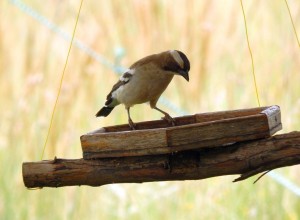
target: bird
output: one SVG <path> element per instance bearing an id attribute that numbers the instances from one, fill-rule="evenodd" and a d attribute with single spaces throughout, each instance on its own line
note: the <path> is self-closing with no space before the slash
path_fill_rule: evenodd
<path id="1" fill-rule="evenodd" d="M 169 50 L 163 52 L 147 56 L 137 61 L 128 68 L 121 76 L 116 84 L 115 83 L 106 98 L 104 106 L 96 113 L 96 117 L 105 117 L 109 115 L 114 108 L 120 104 L 124 105 L 127 111 L 129 127 L 133 130 L 136 130 L 136 125 L 132 120 L 130 114 L 130 108 L 137 104 L 149 102 L 151 108 L 160 112 L 165 116 L 162 118 L 175 127 L 175 120 L 166 112 L 157 107 L 156 105 L 161 95 L 165 90 L 173 78 L 174 75 L 182 76 L 185 80 L 189 81 L 190 62 L 185 54 L 178 50 Z"/>

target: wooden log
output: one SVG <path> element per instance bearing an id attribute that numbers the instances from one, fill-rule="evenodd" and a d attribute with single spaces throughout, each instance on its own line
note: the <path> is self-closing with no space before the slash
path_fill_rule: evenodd
<path id="1" fill-rule="evenodd" d="M 190 151 L 182 152 L 171 155 L 155 155 L 131 157 L 113 158 L 105 158 L 93 160 L 76 159 L 72 160 L 60 159 L 49 161 L 23 163 L 23 179 L 26 187 L 32 188 L 37 187 L 57 187 L 79 185 L 100 186 L 105 184 L 118 183 L 136 183 L 156 181 L 183 180 L 194 180 L 226 175 L 241 174 L 240 180 L 244 179 L 261 172 L 281 167 L 300 164 L 300 131 L 274 136 L 270 138 L 266 139 L 237 143 L 226 147 L 202 149 L 197 151 Z"/>
<path id="2" fill-rule="evenodd" d="M 84 159 L 115 157 L 137 156 L 159 154 L 165 154 L 177 152 L 185 150 L 212 147 L 223 145 L 227 145 L 231 143 L 268 137 L 282 128 L 281 122 L 280 109 L 278 106 L 265 107 L 228 111 L 198 114 L 175 118 L 177 126 L 171 127 L 163 120 L 151 121 L 147 122 L 137 123 L 138 130 L 130 131 L 128 125 L 121 125 L 103 128 L 81 136 L 81 142 Z"/>

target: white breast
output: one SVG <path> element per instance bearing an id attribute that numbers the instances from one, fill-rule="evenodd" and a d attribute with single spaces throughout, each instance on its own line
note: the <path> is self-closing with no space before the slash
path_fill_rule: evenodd
<path id="1" fill-rule="evenodd" d="M 130 107 L 136 104 L 144 103 L 159 97 L 166 88 L 172 79 L 174 74 L 162 70 L 153 64 L 148 64 L 134 70 L 134 73 L 129 82 L 118 89 L 112 94 L 114 98 L 116 98 L 119 102 L 124 104 L 125 106 Z"/>

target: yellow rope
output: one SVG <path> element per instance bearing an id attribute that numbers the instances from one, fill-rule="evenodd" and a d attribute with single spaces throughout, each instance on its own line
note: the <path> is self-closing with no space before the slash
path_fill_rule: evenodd
<path id="1" fill-rule="evenodd" d="M 50 122 L 49 129 L 48 127 L 47 135 L 45 140 L 41 157 L 41 161 L 43 158 L 45 150 L 48 140 L 50 133 L 51 127 L 52 129 L 53 120 L 55 112 L 60 94 L 64 77 L 70 53 L 74 38 L 76 29 L 78 22 L 81 9 L 83 1 L 84 0 L 81 0 L 79 9 L 77 15 L 76 22 L 73 31 L 71 41 L 69 47 L 67 56 L 62 73 L 59 86 L 58 92 L 56 98 L 55 104 L 53 108 L 51 117 Z"/>
<path id="2" fill-rule="evenodd" d="M 293 28 L 297 41 L 299 47 L 300 49 L 300 43 L 297 32 L 295 26 L 291 13 L 287 0 L 285 0 L 285 1 L 289 14 L 292 24 Z"/>
<path id="3" fill-rule="evenodd" d="M 252 64 L 252 72 L 255 88 L 256 95 L 259 108 L 261 106 L 260 103 L 259 95 L 258 90 L 256 79 L 255 73 L 254 62 L 252 52 L 249 41 L 247 25 L 246 18 L 245 14 L 242 0 L 240 0 L 241 5 L 244 19 L 244 22 L 246 34 L 248 47 L 251 58 Z"/>

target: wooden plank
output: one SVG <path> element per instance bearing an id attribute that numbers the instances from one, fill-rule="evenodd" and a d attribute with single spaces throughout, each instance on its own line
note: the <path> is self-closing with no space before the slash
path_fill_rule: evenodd
<path id="1" fill-rule="evenodd" d="M 221 145 L 225 145 L 236 142 L 241 141 L 263 138 L 268 137 L 276 131 L 281 128 L 280 113 L 280 107 L 266 107 L 242 110 L 227 111 L 211 113 L 197 114 L 193 116 L 188 116 L 182 117 L 177 121 L 182 124 L 180 126 L 168 127 L 156 129 L 152 129 L 129 131 L 113 132 L 107 127 L 82 136 L 81 141 L 83 152 L 83 158 L 88 159 L 111 157 L 134 156 L 158 154 L 167 154 L 173 152 L 182 151 L 192 149 L 213 147 Z M 121 127 L 115 126 L 114 129 L 117 130 Z M 146 126 L 147 122 L 142 125 Z"/>
<path id="2" fill-rule="evenodd" d="M 262 111 L 262 114 L 265 114 L 267 116 L 269 129 L 270 131 L 269 130 L 270 135 L 272 135 L 276 133 L 278 131 L 282 129 L 281 119 L 281 115 L 280 108 L 279 106 L 272 106 Z"/>
<path id="3" fill-rule="evenodd" d="M 268 106 L 266 107 L 261 107 L 245 109 L 235 110 L 222 111 L 212 112 L 197 114 L 195 116 L 196 118 L 196 122 L 208 122 L 225 119 L 241 117 L 246 116 L 255 115 L 260 113 L 265 110 L 269 108 Z"/>
<path id="4" fill-rule="evenodd" d="M 136 123 L 136 129 L 139 130 L 155 129 L 160 128 L 164 128 L 171 127 L 173 126 L 169 124 L 164 120 L 151 120 L 153 121 L 148 121 L 140 122 Z M 103 132 L 107 132 L 105 133 L 112 132 L 117 132 L 128 131 L 132 131 L 128 124 L 124 124 L 122 125 L 118 125 L 105 127 L 97 130 L 92 133 Z M 196 122 L 195 115 L 186 115 L 188 116 L 177 117 L 173 118 L 176 120 L 176 125 L 178 126 L 190 124 Z"/>
<path id="5" fill-rule="evenodd" d="M 158 148 L 167 146 L 166 133 L 166 129 L 157 129 L 150 132 L 147 130 L 138 130 L 134 132 L 127 131 L 123 132 L 117 132 L 101 133 L 91 134 L 85 135 L 81 137 L 81 142 L 84 147 L 84 150 L 89 152 L 108 151 L 120 150 L 121 149 L 126 148 L 126 150 L 138 149 L 151 148 L 151 146 Z M 130 132 L 130 138 L 128 137 Z"/>
<path id="6" fill-rule="evenodd" d="M 184 180 L 195 180 L 225 175 L 242 174 L 238 180 L 242 180 L 258 173 L 281 167 L 300 164 L 300 131 L 274 136 L 270 138 L 245 142 L 241 142 L 230 146 L 224 147 L 205 149 L 197 151 L 186 151 L 171 155 L 158 155 L 131 157 L 113 158 L 105 158 L 93 160 L 76 159 L 71 160 L 63 159 L 57 159 L 49 161 L 33 162 L 23 163 L 23 179 L 25 186 L 30 188 L 39 187 L 58 187 L 79 185 L 100 186 L 105 184 L 120 183 L 135 183 L 159 181 Z"/>
<path id="7" fill-rule="evenodd" d="M 234 110 L 222 111 L 203 113 L 192 115 L 188 115 L 174 118 L 176 121 L 176 126 L 186 125 L 196 123 L 212 121 L 231 118 L 238 117 L 247 116 L 261 113 L 261 112 L 270 107 L 266 106 L 268 107 L 263 107 L 253 108 Z M 153 121 L 148 121 L 140 122 L 136 123 L 137 129 L 138 130 L 151 129 L 162 128 L 173 127 L 164 120 L 151 120 Z M 90 133 L 116 132 L 127 131 L 131 131 L 130 126 L 129 128 L 128 124 L 125 124 L 121 125 L 109 126 L 102 128 L 101 128 L 91 132 Z"/>
<path id="8" fill-rule="evenodd" d="M 168 145 L 173 147 L 176 146 L 186 146 L 183 148 L 190 149 L 194 149 L 188 147 L 192 143 L 197 143 L 197 147 L 211 147 L 219 145 L 219 143 L 213 143 L 217 140 L 223 140 L 224 144 L 238 141 L 249 140 L 249 135 L 256 135 L 257 138 L 263 138 L 269 136 L 269 129 L 266 116 L 261 114 L 256 115 L 234 118 L 202 123 L 198 124 L 194 124 L 189 126 L 175 127 L 167 130 L 168 141 Z"/>

